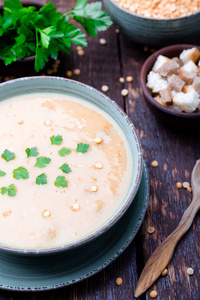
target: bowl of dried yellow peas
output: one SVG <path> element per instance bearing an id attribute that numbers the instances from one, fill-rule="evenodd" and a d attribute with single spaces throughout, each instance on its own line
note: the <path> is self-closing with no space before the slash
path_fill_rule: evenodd
<path id="1" fill-rule="evenodd" d="M 200 1 L 194 0 L 186 0 L 182 1 L 172 0 L 171 1 L 167 0 L 162 1 L 158 0 L 147 1 L 135 0 L 103 0 L 107 11 L 120 31 L 135 41 L 146 45 L 159 46 L 163 46 L 178 43 L 191 42 L 194 37 L 200 36 Z"/>

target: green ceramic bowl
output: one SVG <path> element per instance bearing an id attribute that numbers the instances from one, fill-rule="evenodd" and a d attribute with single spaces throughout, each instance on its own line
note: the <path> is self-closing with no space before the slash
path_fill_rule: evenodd
<path id="1" fill-rule="evenodd" d="M 118 221 L 128 208 L 132 202 L 136 194 L 140 184 L 143 166 L 142 157 L 142 151 L 139 139 L 135 128 L 129 118 L 117 104 L 101 93 L 91 87 L 78 82 L 58 77 L 48 77 L 28 77 L 10 81 L 0 84 L 0 89 L 1 101 L 16 95 L 20 95 L 39 92 L 47 92 L 62 93 L 80 98 L 93 104 L 107 113 L 118 123 L 127 139 L 130 148 L 134 166 L 130 185 L 126 195 L 120 206 L 110 218 L 110 219 L 94 232 L 83 238 L 70 244 L 58 246 L 54 248 L 40 249 L 20 249 L 0 244 L 0 249 L 14 253 L 27 254 L 38 254 L 53 253 L 64 250 L 68 250 L 81 245 L 92 240 L 105 232 Z"/>
<path id="2" fill-rule="evenodd" d="M 103 0 L 106 9 L 115 24 L 119 27 L 120 31 L 135 41 L 146 45 L 159 46 L 163 46 L 177 43 L 181 43 L 185 42 L 187 43 L 192 42 L 192 38 L 200 33 L 200 11 L 184 17 L 158 19 L 150 17 L 147 17 L 133 13 L 128 10 L 123 8 L 117 4 L 114 0 Z"/>

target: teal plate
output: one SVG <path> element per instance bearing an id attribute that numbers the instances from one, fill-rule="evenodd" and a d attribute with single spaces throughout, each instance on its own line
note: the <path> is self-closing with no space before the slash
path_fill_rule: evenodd
<path id="1" fill-rule="evenodd" d="M 53 289 L 69 285 L 87 278 L 102 270 L 118 257 L 128 246 L 134 238 L 143 220 L 147 207 L 149 196 L 149 185 L 146 167 L 144 166 L 140 186 L 133 202 L 127 211 L 121 219 L 105 233 L 96 239 L 72 250 L 64 251 L 60 253 L 40 256 L 24 256 L 7 253 L 4 251 L 0 251 L 0 288 L 9 290 L 28 291 L 36 291 Z"/>

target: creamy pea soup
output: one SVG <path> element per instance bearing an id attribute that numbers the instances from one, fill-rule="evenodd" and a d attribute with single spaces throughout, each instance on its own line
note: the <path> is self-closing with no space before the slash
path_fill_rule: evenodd
<path id="1" fill-rule="evenodd" d="M 106 222 L 115 212 L 119 207 L 127 193 L 129 187 L 133 164 L 128 144 L 122 131 L 115 121 L 104 112 L 86 101 L 61 94 L 41 94 L 29 94 L 8 99 L 0 102 L 0 156 L 0 243 L 16 247 L 35 248 L 46 248 L 65 245 L 83 238 L 96 230 Z"/>

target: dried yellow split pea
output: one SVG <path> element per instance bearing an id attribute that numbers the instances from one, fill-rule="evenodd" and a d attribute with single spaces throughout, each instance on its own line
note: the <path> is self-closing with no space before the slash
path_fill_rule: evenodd
<path id="1" fill-rule="evenodd" d="M 178 189 L 182 188 L 182 183 L 181 182 L 177 182 L 176 185 L 176 186 Z"/>
<path id="2" fill-rule="evenodd" d="M 80 75 L 81 72 L 80 69 L 75 69 L 74 72 L 75 75 Z"/>
<path id="3" fill-rule="evenodd" d="M 72 77 L 72 71 L 68 70 L 66 73 L 67 78 L 68 77 Z"/>
<path id="4" fill-rule="evenodd" d="M 19 123 L 17 124 L 21 125 L 25 122 L 22 120 L 21 120 L 17 122 Z"/>
<path id="5" fill-rule="evenodd" d="M 127 82 L 132 82 L 133 81 L 133 77 L 131 76 L 127 76 L 126 79 Z"/>
<path id="6" fill-rule="evenodd" d="M 97 192 L 98 188 L 98 187 L 94 185 L 94 186 L 91 187 L 91 191 L 93 192 Z"/>
<path id="7" fill-rule="evenodd" d="M 121 92 L 122 97 L 123 96 L 127 96 L 129 92 L 127 89 L 122 89 Z"/>
<path id="8" fill-rule="evenodd" d="M 154 167 L 158 167 L 158 163 L 155 159 L 153 162 L 152 160 L 151 166 Z"/>
<path id="9" fill-rule="evenodd" d="M 186 190 L 190 185 L 189 182 L 183 182 L 183 186 Z"/>
<path id="10" fill-rule="evenodd" d="M 118 277 L 116 280 L 116 284 L 120 286 L 120 284 L 121 286 L 123 282 L 122 278 Z"/>
<path id="11" fill-rule="evenodd" d="M 100 45 L 106 45 L 107 43 L 106 39 L 102 38 L 99 40 Z"/>
<path id="12" fill-rule="evenodd" d="M 163 277 L 167 275 L 168 271 L 167 269 L 164 269 L 162 273 L 162 275 Z"/>
<path id="13" fill-rule="evenodd" d="M 194 274 L 194 271 L 190 266 L 187 270 L 188 275 L 190 275 L 190 276 Z"/>
<path id="14" fill-rule="evenodd" d="M 95 166 L 97 169 L 102 169 L 103 167 L 103 163 L 96 163 Z"/>
<path id="15" fill-rule="evenodd" d="M 110 88 L 106 85 L 103 85 L 101 88 L 101 89 L 103 92 L 107 92 L 109 89 Z"/>
<path id="16" fill-rule="evenodd" d="M 156 298 L 157 297 L 157 293 L 154 289 L 152 292 L 151 290 L 150 297 L 152 298 Z"/>
<path id="17" fill-rule="evenodd" d="M 78 50 L 78 52 L 77 52 L 79 56 L 84 56 L 85 54 L 84 50 L 80 49 L 82 50 Z"/>
<path id="18" fill-rule="evenodd" d="M 5 210 L 7 211 L 3 212 L 3 216 L 6 217 L 10 215 L 11 215 L 12 211 L 10 210 Z"/>
<path id="19" fill-rule="evenodd" d="M 80 209 L 80 205 L 77 203 L 75 203 L 71 205 L 71 209 L 74 211 L 78 211 Z"/>
<path id="20" fill-rule="evenodd" d="M 44 210 L 42 214 L 44 218 L 47 218 L 51 216 L 51 212 L 48 210 Z"/>
<path id="21" fill-rule="evenodd" d="M 100 137 L 96 137 L 94 140 L 94 141 L 96 144 L 100 144 L 101 143 L 103 139 Z"/>
<path id="22" fill-rule="evenodd" d="M 149 226 L 147 230 L 148 233 L 151 234 L 155 232 L 155 228 L 150 226 Z"/>
<path id="23" fill-rule="evenodd" d="M 125 81 L 126 80 L 122 77 L 120 77 L 119 80 L 120 83 L 124 83 Z"/>

